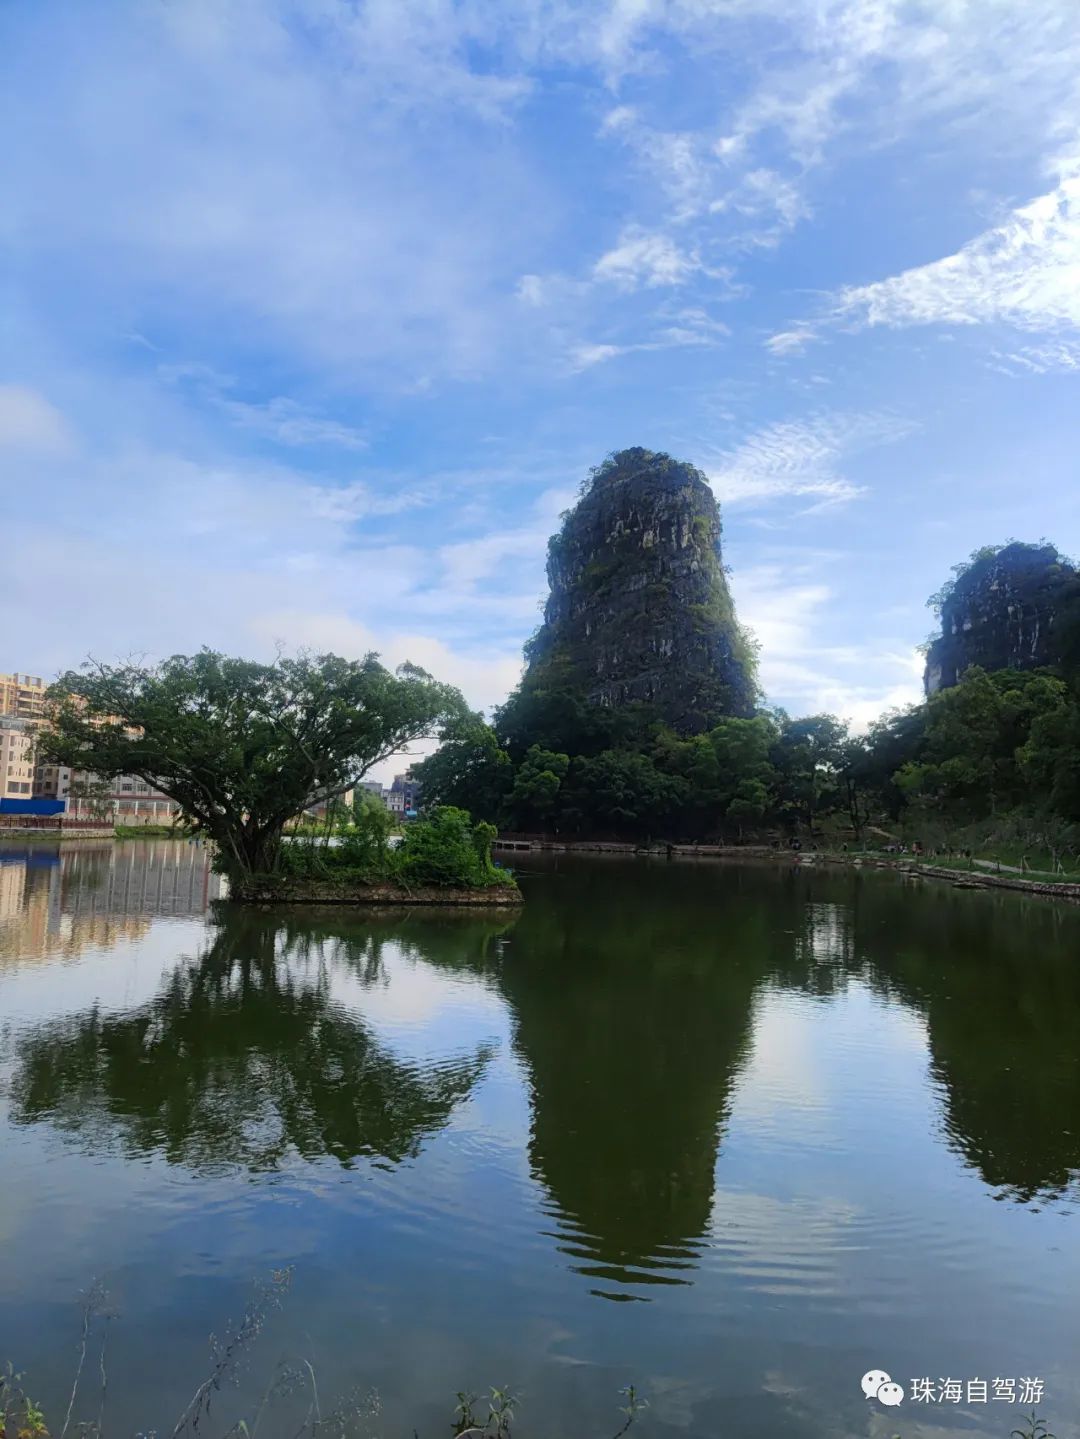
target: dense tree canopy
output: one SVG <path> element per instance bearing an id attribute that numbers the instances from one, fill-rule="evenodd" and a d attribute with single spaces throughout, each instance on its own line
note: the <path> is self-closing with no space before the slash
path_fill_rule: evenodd
<path id="1" fill-rule="evenodd" d="M 355 662 L 331 655 L 279 659 L 271 665 L 235 659 L 205 649 L 193 656 L 176 656 L 156 666 L 94 664 L 65 676 L 53 687 L 51 725 L 40 741 L 43 758 L 106 777 L 129 773 L 143 778 L 176 800 L 186 820 L 215 842 L 222 866 L 235 877 L 276 871 L 283 826 L 311 805 L 351 790 L 368 769 L 416 740 L 433 734 L 467 711 L 458 691 L 407 664 L 392 674 L 371 654 Z"/>
<path id="2" fill-rule="evenodd" d="M 924 704 L 886 714 L 865 734 L 852 733 L 844 722 L 828 714 L 792 718 L 780 711 L 763 711 L 751 718 L 725 717 L 704 734 L 680 737 L 643 706 L 585 714 L 571 696 L 549 692 L 503 708 L 490 726 L 474 715 L 436 755 L 419 766 L 428 802 L 467 805 L 508 830 L 641 840 L 730 840 L 828 832 L 860 840 L 871 829 L 949 840 L 973 824 L 1013 816 L 1031 821 L 1028 828 L 1049 835 L 1080 824 L 1080 706 L 1076 679 L 1046 670 L 985 672 L 977 667 Z M 537 720 L 536 738 L 527 746 L 523 716 Z"/>

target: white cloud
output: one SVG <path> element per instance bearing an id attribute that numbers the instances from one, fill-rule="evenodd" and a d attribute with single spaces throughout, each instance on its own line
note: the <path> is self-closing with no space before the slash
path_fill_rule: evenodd
<path id="1" fill-rule="evenodd" d="M 709 204 L 710 214 L 730 212 L 771 222 L 751 235 L 756 244 L 776 244 L 785 232 L 810 215 L 811 211 L 799 184 L 771 169 L 763 167 L 749 171 L 732 187 Z"/>
<path id="2" fill-rule="evenodd" d="M 887 414 L 823 414 L 804 420 L 774 423 L 749 435 L 739 446 L 702 463 L 719 498 L 728 505 L 771 500 L 787 496 L 815 497 L 821 503 L 838 503 L 852 500 L 862 493 L 862 487 L 847 478 L 838 468 L 845 459 L 864 449 L 897 441 L 913 431 L 911 423 Z"/>
<path id="3" fill-rule="evenodd" d="M 765 348 L 775 355 L 801 354 L 809 343 L 816 337 L 816 332 L 808 326 L 796 326 L 789 330 L 775 333 L 765 341 Z"/>
<path id="4" fill-rule="evenodd" d="M 1063 171 L 1055 188 L 1013 212 L 1005 222 L 973 240 L 951 255 L 871 284 L 845 289 L 837 298 L 834 318 L 861 326 L 966 325 L 1002 321 L 1023 329 L 1080 328 L 1080 160 L 1075 160 Z"/>
<path id="5" fill-rule="evenodd" d="M 490 714 L 518 682 L 523 666 L 520 645 L 496 654 L 448 644 L 426 633 L 378 632 L 342 614 L 322 613 L 300 610 L 278 610 L 259 617 L 252 632 L 265 648 L 305 649 L 354 657 L 374 651 L 390 669 L 407 662 L 420 666 L 440 680 L 460 689 L 470 707 Z M 386 783 L 405 766 L 433 753 L 438 744 L 433 740 L 421 740 L 372 769 L 371 776 Z"/>
<path id="6" fill-rule="evenodd" d="M 0 384 L 0 448 L 62 453 L 70 448 L 72 440 L 69 428 L 62 414 L 38 391 L 18 384 Z"/>
<path id="7" fill-rule="evenodd" d="M 368 440 L 360 430 L 311 410 L 289 397 L 278 395 L 259 401 L 240 400 L 232 393 L 239 385 L 235 377 L 223 374 L 203 362 L 159 363 L 156 374 L 167 384 L 185 386 L 190 393 L 228 418 L 234 425 L 289 447 L 332 446 L 357 451 L 368 448 Z"/>
<path id="8" fill-rule="evenodd" d="M 665 306 L 655 311 L 643 325 L 648 338 L 626 343 L 576 343 L 570 349 L 568 363 L 570 370 L 576 373 L 627 354 L 653 352 L 675 348 L 716 346 L 730 335 L 730 328 L 712 316 L 702 306 Z"/>
<path id="9" fill-rule="evenodd" d="M 810 212 L 808 194 L 816 171 L 839 152 L 876 151 L 917 133 L 966 141 L 975 126 L 994 136 L 996 146 L 1018 155 L 1047 145 L 1055 134 L 1073 133 L 1080 118 L 1080 32 L 1071 0 L 1029 0 L 1022 6 L 906 0 L 727 0 L 721 5 L 677 0 L 663 7 L 640 3 L 622 10 L 622 45 L 637 47 L 638 68 L 658 62 L 653 40 L 676 38 L 688 60 L 722 67 L 726 76 L 711 118 L 695 129 L 667 130 L 645 101 L 612 107 L 601 126 L 601 134 L 625 144 L 668 199 L 674 224 L 684 225 L 705 214 L 743 218 L 749 223 L 717 238 L 727 245 L 774 244 Z M 731 73 L 732 58 L 743 55 L 749 43 L 761 58 L 748 74 Z"/>
<path id="10" fill-rule="evenodd" d="M 630 291 L 642 285 L 649 287 L 681 285 L 702 267 L 697 257 L 685 253 L 666 235 L 648 232 L 635 225 L 623 232 L 617 245 L 599 258 L 592 273 L 597 280 L 614 282 L 620 289 Z"/>
<path id="11" fill-rule="evenodd" d="M 519 280 L 517 288 L 517 296 L 526 304 L 537 307 L 544 305 L 548 297 L 548 287 L 543 277 L 533 274 L 526 274 Z"/>
<path id="12" fill-rule="evenodd" d="M 446 5 L 355 6 L 330 0 L 296 6 L 284 0 L 242 0 L 228 6 L 196 0 L 180 6 L 118 6 L 89 18 L 79 9 L 51 14 L 49 67 L 11 57 L 8 97 L 20 112 L 24 142 L 9 168 L 4 234 L 60 284 L 77 261 L 79 301 L 123 310 L 145 334 L 210 313 L 217 338 L 378 377 L 386 387 L 412 382 L 418 370 L 467 375 L 488 364 L 511 329 L 510 269 L 531 223 L 533 183 L 524 159 L 504 135 L 507 118 L 532 85 L 525 73 L 497 73 L 469 62 L 471 22 Z"/>
<path id="13" fill-rule="evenodd" d="M 654 183 L 658 184 L 672 206 L 671 218 L 677 225 L 704 213 L 715 196 L 723 174 L 707 131 L 668 131 L 649 124 L 637 110 L 621 107 L 608 117 L 601 133 L 621 141 L 629 150 Z"/>
<path id="14" fill-rule="evenodd" d="M 1056 372 L 1080 372 L 1080 341 L 1058 339 L 1035 345 L 1022 346 L 1015 350 L 1006 352 L 994 350 L 991 354 L 991 367 L 1010 375 L 1024 374 L 1039 375 Z"/>
<path id="15" fill-rule="evenodd" d="M 632 347 L 609 344 L 589 343 L 574 345 L 569 356 L 571 368 L 576 371 L 584 370 L 628 352 Z"/>
<path id="16" fill-rule="evenodd" d="M 828 644 L 823 637 L 833 628 L 828 611 L 838 600 L 829 582 L 821 577 L 822 570 L 828 573 L 842 556 L 809 561 L 797 552 L 783 554 L 782 562 L 765 562 L 736 572 L 731 582 L 740 620 L 750 627 L 761 645 L 761 681 L 768 697 L 782 696 L 794 713 L 833 713 L 847 720 L 856 730 L 863 730 L 886 710 L 917 702 L 921 697 L 922 655 L 894 637 L 867 637 L 852 645 Z"/>
<path id="17" fill-rule="evenodd" d="M 349 524 L 371 516 L 389 516 L 418 508 L 430 502 L 432 495 L 430 490 L 402 488 L 383 495 L 361 480 L 336 486 L 305 486 L 312 514 L 319 518 Z"/>
<path id="18" fill-rule="evenodd" d="M 93 656 L 107 660 L 134 655 L 152 662 L 172 653 L 191 653 L 202 645 L 263 659 L 304 647 L 354 658 L 375 650 L 390 667 L 409 660 L 461 689 L 471 706 L 489 710 L 504 699 L 521 674 L 521 635 L 533 626 L 543 558 L 542 541 L 516 547 L 520 556 L 500 566 L 493 546 L 479 542 L 472 566 L 460 548 L 442 560 L 401 544 L 357 544 L 345 520 L 352 518 L 313 498 L 308 486 L 274 475 L 207 469 L 172 460 L 168 483 L 162 486 L 165 458 L 143 456 L 137 472 L 157 474 L 157 487 L 88 520 L 74 504 L 60 526 L 22 522 L 6 527 L 13 554 L 6 576 L 10 604 L 29 617 L 20 637 L 20 649 L 50 676 Z M 517 583 L 525 556 L 540 543 L 533 567 L 537 583 L 517 610 L 506 600 L 506 568 Z M 50 563 L 50 606 L 31 603 L 40 590 L 40 554 L 48 552 Z M 377 773 L 384 780 L 401 767 L 406 756 L 394 756 Z M 432 745 L 417 745 L 411 758 L 430 752 Z M 109 536 L 107 545 L 90 537 L 101 530 Z"/>
<path id="19" fill-rule="evenodd" d="M 472 707 L 488 710 L 502 701 L 519 678 L 522 665 L 520 646 L 502 653 L 491 654 L 449 644 L 424 632 L 378 631 L 344 615 L 285 608 L 260 615 L 252 631 L 267 647 L 283 642 L 291 651 L 300 648 L 356 656 L 372 651 L 378 652 L 384 664 L 393 667 L 408 661 L 425 669 L 441 680 L 459 687 Z"/>
<path id="20" fill-rule="evenodd" d="M 578 111 L 569 103 L 568 147 L 595 139 L 595 95 L 608 96 L 601 134 L 623 145 L 665 189 L 661 214 L 654 186 L 622 185 L 621 223 L 629 236 L 598 262 L 607 278 L 628 288 L 681 283 L 719 248 L 774 242 L 806 215 L 813 172 L 839 140 L 865 150 L 948 118 L 979 125 L 1000 144 L 1076 122 L 1080 37 L 1071 0 L 1029 0 L 1023 5 L 903 0 L 670 0 L 519 0 L 426 0 L 394 5 L 343 0 L 193 0 L 180 6 L 108 6 L 87 26 L 84 6 L 50 12 L 48 66 L 31 63 L 41 32 L 26 26 L 26 51 L 13 54 L 11 100 L 19 112 L 26 141 L 12 161 L 4 234 L 59 280 L 67 252 L 77 254 L 77 291 L 129 316 L 138 333 L 158 334 L 153 322 L 209 312 L 223 336 L 370 375 L 387 388 L 490 371 L 515 346 L 530 352 L 545 337 L 522 324 L 522 305 L 543 310 L 545 246 L 559 231 L 559 208 L 525 133 L 526 100 L 549 87 L 553 64 L 571 65 L 589 102 Z M 362 439 L 339 421 L 273 410 L 233 412 L 238 422 L 273 428 L 281 443 L 358 446 Z M 670 128 L 670 75 L 683 76 L 699 128 Z M 619 92 L 621 77 L 634 74 L 633 105 Z M 546 337 L 563 354 L 568 337 Z"/>
<path id="21" fill-rule="evenodd" d="M 240 427 L 254 431 L 287 446 L 329 445 L 355 451 L 366 449 L 369 444 L 364 434 L 353 427 L 310 412 L 294 400 L 279 396 L 260 403 L 245 402 L 222 398 L 219 406 Z"/>

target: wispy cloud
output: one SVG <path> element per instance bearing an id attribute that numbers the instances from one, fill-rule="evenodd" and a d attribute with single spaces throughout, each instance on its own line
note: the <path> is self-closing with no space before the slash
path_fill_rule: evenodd
<path id="1" fill-rule="evenodd" d="M 306 410 L 300 403 L 286 397 L 277 396 L 258 403 L 227 399 L 219 400 L 220 407 L 239 426 L 272 439 L 281 444 L 295 447 L 325 445 L 356 451 L 368 448 L 368 440 L 362 432 L 353 427 Z"/>
<path id="2" fill-rule="evenodd" d="M 630 226 L 621 236 L 616 246 L 601 256 L 594 266 L 593 275 L 597 280 L 614 282 L 622 290 L 633 290 L 642 285 L 649 287 L 681 285 L 702 267 L 699 258 L 680 249 L 669 236 L 648 232 L 637 226 Z"/>
<path id="3" fill-rule="evenodd" d="M 771 353 L 778 356 L 800 354 L 816 337 L 816 331 L 808 325 L 800 325 L 785 331 L 775 333 L 765 340 L 765 348 Z"/>
<path id="4" fill-rule="evenodd" d="M 864 490 L 840 471 L 845 460 L 866 449 L 896 441 L 913 432 L 913 424 L 896 416 L 881 414 L 822 414 L 803 420 L 774 423 L 749 435 L 740 445 L 703 463 L 718 497 L 727 504 L 758 502 L 792 496 L 816 499 L 818 505 L 843 503 L 857 498 Z"/>
<path id="5" fill-rule="evenodd" d="M 967 325 L 1000 321 L 1025 329 L 1050 329 L 1061 326 L 1080 330 L 1080 159 L 1070 160 L 1053 189 L 1013 212 L 1004 223 L 977 237 L 953 254 L 880 281 L 843 290 L 838 297 L 833 318 L 858 326 Z"/>
<path id="6" fill-rule="evenodd" d="M 990 366 L 1008 375 L 1041 375 L 1057 372 L 1080 372 L 1080 341 L 1057 339 L 1034 345 L 1023 346 L 1011 351 L 991 351 Z"/>
<path id="7" fill-rule="evenodd" d="M 202 403 L 224 415 L 236 426 L 287 447 L 330 446 L 358 452 L 368 447 L 367 437 L 357 428 L 319 413 L 286 396 L 274 395 L 262 400 L 245 400 L 237 397 L 238 382 L 235 376 L 223 374 L 203 362 L 170 362 L 157 365 L 157 374 L 166 383 L 183 387 Z"/>
<path id="8" fill-rule="evenodd" d="M 693 309 L 680 312 L 672 318 L 653 317 L 659 321 L 650 329 L 650 339 L 626 343 L 575 343 L 568 353 L 568 364 L 571 371 L 577 373 L 625 355 L 688 347 L 714 346 L 730 333 L 728 327 L 706 315 L 703 311 Z"/>
<path id="9" fill-rule="evenodd" d="M 760 222 L 745 236 L 756 245 L 776 245 L 786 232 L 812 213 L 800 184 L 794 179 L 785 177 L 770 168 L 762 167 L 747 171 L 737 182 L 709 204 L 709 212 L 713 215 L 731 213 Z"/>

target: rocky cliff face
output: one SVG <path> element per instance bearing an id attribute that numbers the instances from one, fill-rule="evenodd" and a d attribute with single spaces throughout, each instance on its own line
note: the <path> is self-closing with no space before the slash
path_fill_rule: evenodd
<path id="1" fill-rule="evenodd" d="M 720 559 L 720 515 L 713 493 L 699 471 L 668 456 L 637 448 L 617 453 L 595 471 L 586 490 L 549 545 L 548 574 L 550 589 L 543 626 L 528 647 L 529 666 L 523 687 L 540 685 L 580 690 L 593 703 L 611 706 L 636 701 L 652 704 L 667 722 L 682 733 L 697 733 L 722 716 L 751 712 L 755 694 L 752 653 L 738 625 Z"/>
<path id="2" fill-rule="evenodd" d="M 1020 670 L 1062 666 L 1067 645 L 1066 611 L 1071 611 L 1078 578 L 1076 570 L 1049 544 L 1033 545 L 1013 542 L 1001 548 L 979 551 L 939 595 L 942 632 L 929 646 L 923 685 L 928 696 L 956 684 L 967 668 L 976 664 L 989 671 L 1011 668 Z"/>

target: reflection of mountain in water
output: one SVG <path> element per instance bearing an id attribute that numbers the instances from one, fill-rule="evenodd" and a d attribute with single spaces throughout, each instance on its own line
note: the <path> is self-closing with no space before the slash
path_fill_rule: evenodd
<path id="1" fill-rule="evenodd" d="M 687 1282 L 710 1219 L 716 1159 L 734 1080 L 746 1053 L 752 992 L 760 967 L 767 913 L 736 900 L 709 910 L 700 872 L 678 867 L 651 871 L 647 884 L 636 888 L 632 866 L 598 864 L 565 867 L 545 880 L 543 900 L 527 907 L 506 945 L 501 982 L 516 1021 L 515 1042 L 531 1081 L 533 1111 L 530 1156 L 534 1173 L 549 1192 L 561 1247 L 582 1274 L 602 1282 L 605 1297 L 636 1297 L 620 1286 Z"/>
<path id="2" fill-rule="evenodd" d="M 155 999 L 124 1014 L 107 1014 L 95 1009 L 44 1027 L 20 1039 L 11 1090 L 13 1118 L 22 1123 L 47 1120 L 93 1150 L 117 1143 L 129 1152 L 162 1154 L 168 1161 L 201 1170 L 224 1165 L 269 1170 L 298 1155 L 311 1161 L 329 1155 L 346 1165 L 362 1155 L 397 1163 L 418 1153 L 425 1137 L 440 1129 L 476 1083 L 489 1057 L 487 1048 L 427 1064 L 411 1064 L 391 1054 L 362 1018 L 333 999 L 333 971 L 345 967 L 364 984 L 380 977 L 379 947 L 390 936 L 359 924 L 338 940 L 314 926 L 283 925 L 275 918 L 239 912 L 230 914 L 207 951 L 196 960 L 180 963 Z M 472 944 L 485 945 L 493 926 L 471 929 Z M 468 946 L 471 936 L 459 931 L 458 942 Z"/>
<path id="3" fill-rule="evenodd" d="M 1080 1187 L 1080 972 L 1073 958 L 1080 944 L 1080 914 L 1074 908 L 1014 895 L 959 891 L 938 883 L 851 872 L 799 874 L 792 881 L 800 902 L 792 950 L 776 974 L 782 984 L 827 998 L 857 978 L 890 1002 L 906 1004 L 926 1023 L 932 1075 L 941 1095 L 944 1131 L 950 1146 L 1002 1197 L 1026 1203 L 1037 1197 L 1045 1202 Z"/>
<path id="4" fill-rule="evenodd" d="M 1074 960 L 1080 943 L 1080 914 L 1070 907 L 987 892 L 972 894 L 925 882 L 915 892 L 872 876 L 850 888 L 856 951 L 880 989 L 914 1007 L 926 1018 L 933 1074 L 941 1087 L 945 1131 L 951 1145 L 1002 1197 L 1028 1203 L 1037 1196 L 1045 1201 L 1080 1188 L 1080 970 Z"/>
<path id="5" fill-rule="evenodd" d="M 1080 1174 L 1080 972 L 1070 958 L 1080 939 L 1080 914 L 1044 903 L 908 882 L 878 874 L 735 870 L 600 862 L 557 865 L 543 880 L 506 943 L 500 985 L 515 1014 L 515 1042 L 530 1077 L 533 1112 L 529 1151 L 534 1172 L 550 1195 L 562 1249 L 610 1297 L 630 1297 L 622 1286 L 689 1280 L 710 1221 L 716 1161 L 738 1076 L 748 1051 L 753 997 L 759 985 L 831 1001 L 855 981 L 923 1016 L 949 1144 L 1002 1196 L 1024 1202 L 1074 1191 Z"/>

